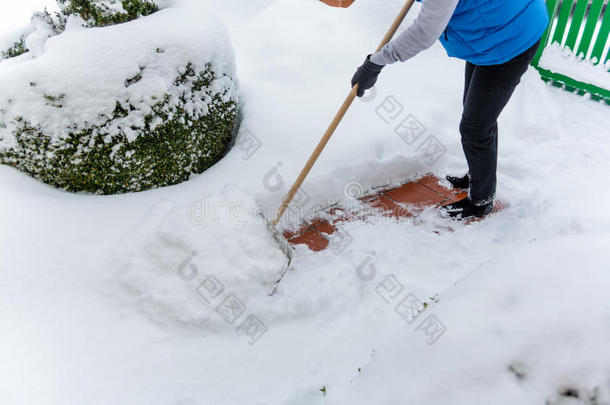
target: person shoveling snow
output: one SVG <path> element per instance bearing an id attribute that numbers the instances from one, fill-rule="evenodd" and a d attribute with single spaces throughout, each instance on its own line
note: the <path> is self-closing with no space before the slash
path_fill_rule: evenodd
<path id="1" fill-rule="evenodd" d="M 367 90 L 374 86 L 384 66 L 400 61 L 405 62 L 424 50 L 430 48 L 439 37 L 449 56 L 466 60 L 465 83 L 463 98 L 463 113 L 459 129 L 461 134 L 462 144 L 469 170 L 468 174 L 462 177 L 447 176 L 447 180 L 455 187 L 469 190 L 468 197 L 440 208 L 441 216 L 461 219 L 473 217 L 482 217 L 492 212 L 496 189 L 498 129 L 497 119 L 508 102 L 537 51 L 540 40 L 549 23 L 545 2 L 541 0 L 511 0 L 493 1 L 457 0 L 424 0 L 419 15 L 412 25 L 376 53 L 368 56 L 352 78 L 352 86 L 358 86 L 358 96 L 362 97 Z"/>
<path id="2" fill-rule="evenodd" d="M 384 66 L 399 61 L 405 61 L 431 46 L 439 38 L 450 56 L 466 60 L 466 80 L 463 100 L 464 110 L 460 127 L 463 147 L 470 172 L 462 178 L 447 176 L 448 180 L 455 186 L 469 189 L 468 197 L 441 207 L 440 212 L 441 216 L 457 219 L 482 217 L 492 212 L 496 189 L 498 117 L 508 102 L 537 51 L 539 43 L 549 23 L 544 0 L 503 0 L 499 3 L 488 1 L 480 4 L 474 0 L 461 0 L 423 1 L 421 12 L 413 24 L 396 38 L 392 39 L 412 6 L 415 0 L 407 0 L 374 54 L 368 55 L 351 80 L 352 89 L 277 211 L 275 219 L 267 222 L 269 231 L 286 257 L 288 269 L 292 259 L 292 251 L 290 245 L 276 227 L 356 97 L 362 97 L 367 90 L 374 86 Z"/>

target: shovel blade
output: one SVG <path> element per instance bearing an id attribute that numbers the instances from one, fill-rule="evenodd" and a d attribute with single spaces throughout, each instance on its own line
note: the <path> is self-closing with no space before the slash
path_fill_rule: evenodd
<path id="1" fill-rule="evenodd" d="M 293 256 L 293 249 L 289 242 L 277 228 L 273 224 L 263 217 L 266 224 L 268 230 L 275 241 L 278 247 L 282 252 L 286 258 L 286 262 L 284 267 L 281 272 L 277 280 L 274 281 L 273 287 L 269 294 L 273 296 L 277 289 L 278 284 L 280 283 L 286 274 L 289 269 L 292 262 Z"/>

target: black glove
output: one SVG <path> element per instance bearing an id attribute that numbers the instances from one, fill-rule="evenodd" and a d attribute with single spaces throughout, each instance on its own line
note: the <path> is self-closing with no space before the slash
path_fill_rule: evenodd
<path id="1" fill-rule="evenodd" d="M 358 84 L 358 91 L 357 93 L 358 97 L 362 97 L 367 90 L 374 86 L 377 80 L 380 73 L 384 66 L 376 64 L 370 61 L 370 55 L 368 55 L 364 63 L 358 68 L 351 81 L 352 87 Z"/>

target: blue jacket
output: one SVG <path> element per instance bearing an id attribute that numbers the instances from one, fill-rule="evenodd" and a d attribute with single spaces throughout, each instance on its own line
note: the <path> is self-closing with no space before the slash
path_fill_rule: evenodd
<path id="1" fill-rule="evenodd" d="M 440 40 L 449 55 L 465 60 L 477 65 L 494 65 L 506 62 L 522 53 L 531 47 L 539 40 L 546 29 L 549 22 L 546 6 L 544 0 L 460 0 L 456 9 L 445 31 Z"/>

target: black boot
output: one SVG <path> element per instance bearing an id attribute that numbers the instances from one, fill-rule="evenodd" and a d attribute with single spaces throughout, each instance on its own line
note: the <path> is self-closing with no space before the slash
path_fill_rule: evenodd
<path id="1" fill-rule="evenodd" d="M 469 187 L 469 183 L 470 179 L 468 174 L 467 174 L 462 177 L 457 177 L 448 175 L 446 178 L 451 184 L 454 188 L 464 189 L 468 189 Z"/>
<path id="2" fill-rule="evenodd" d="M 439 214 L 445 218 L 463 219 L 470 218 L 481 218 L 491 213 L 493 209 L 493 202 L 479 206 L 473 204 L 467 196 L 466 198 L 444 206 L 439 209 Z"/>

